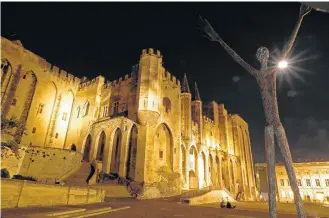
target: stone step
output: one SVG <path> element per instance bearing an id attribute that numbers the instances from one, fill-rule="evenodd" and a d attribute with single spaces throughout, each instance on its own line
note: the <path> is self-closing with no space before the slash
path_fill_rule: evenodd
<path id="1" fill-rule="evenodd" d="M 91 170 L 90 163 L 91 162 L 82 162 L 81 166 L 78 172 L 73 175 L 65 180 L 65 185 L 85 185 L 86 183 L 86 179 L 87 179 L 89 175 Z"/>
<path id="2" fill-rule="evenodd" d="M 105 190 L 105 196 L 109 198 L 129 198 L 133 197 L 131 195 L 125 186 L 123 186 L 115 184 L 108 184 L 98 183 L 100 184 L 95 184 L 90 186 L 96 188 L 100 188 L 104 190 Z"/>

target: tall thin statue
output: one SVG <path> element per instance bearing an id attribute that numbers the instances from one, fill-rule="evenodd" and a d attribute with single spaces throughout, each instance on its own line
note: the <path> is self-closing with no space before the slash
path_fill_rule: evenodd
<path id="1" fill-rule="evenodd" d="M 279 70 L 277 66 L 273 67 L 268 67 L 269 51 L 266 47 L 260 47 L 257 51 L 256 56 L 261 65 L 259 70 L 255 69 L 247 63 L 231 48 L 226 44 L 212 27 L 207 20 L 200 17 L 200 24 L 202 29 L 213 42 L 219 42 L 224 49 L 231 55 L 233 59 L 252 75 L 256 79 L 260 89 L 265 115 L 266 122 L 265 131 L 265 150 L 268 169 L 269 195 L 269 212 L 271 218 L 276 218 L 276 187 L 275 164 L 275 137 L 283 157 L 285 166 L 294 196 L 297 212 L 299 218 L 306 218 L 303 203 L 299 191 L 296 179 L 296 175 L 292 163 L 292 158 L 288 142 L 284 128 L 280 120 L 277 102 L 276 89 L 276 74 Z M 299 17 L 297 22 L 287 44 L 281 54 L 280 60 L 284 60 L 288 55 L 294 43 L 303 19 L 312 9 L 312 8 L 302 4 L 300 8 Z"/>

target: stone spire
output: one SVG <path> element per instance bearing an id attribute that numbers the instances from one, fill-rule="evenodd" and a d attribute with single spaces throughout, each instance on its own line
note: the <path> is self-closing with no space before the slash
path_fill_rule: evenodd
<path id="1" fill-rule="evenodd" d="M 190 90 L 188 83 L 187 77 L 185 72 L 184 76 L 183 83 L 181 86 L 181 89 L 182 93 L 191 93 Z"/>
<path id="2" fill-rule="evenodd" d="M 195 84 L 194 89 L 195 87 L 194 94 L 194 100 L 198 100 L 201 101 L 201 99 L 197 85 L 196 81 L 195 83 L 194 86 Z"/>

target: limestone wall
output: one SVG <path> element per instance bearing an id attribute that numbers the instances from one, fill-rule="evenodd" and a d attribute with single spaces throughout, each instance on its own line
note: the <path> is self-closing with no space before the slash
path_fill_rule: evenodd
<path id="1" fill-rule="evenodd" d="M 1 208 L 27 207 L 32 206 L 68 205 L 102 202 L 104 201 L 105 192 L 101 189 L 93 189 L 86 187 L 58 186 L 60 185 L 47 185 L 39 184 L 32 182 L 19 180 L 1 179 Z"/>
<path id="2" fill-rule="evenodd" d="M 74 173 L 79 169 L 81 165 L 82 155 L 81 153 L 68 150 L 64 150 L 60 149 L 43 147 L 30 147 L 25 151 L 25 155 L 19 174 L 26 176 L 30 176 L 34 178 L 39 182 L 54 184 L 58 180 L 62 180 L 66 178 Z"/>
<path id="3" fill-rule="evenodd" d="M 18 153 L 19 153 L 18 157 L 13 153 L 11 149 L 4 147 L 2 147 L 1 150 L 1 169 L 2 169 L 6 168 L 9 172 L 10 176 L 11 177 L 16 174 L 18 174 L 20 168 L 25 155 L 25 148 L 19 149 Z"/>

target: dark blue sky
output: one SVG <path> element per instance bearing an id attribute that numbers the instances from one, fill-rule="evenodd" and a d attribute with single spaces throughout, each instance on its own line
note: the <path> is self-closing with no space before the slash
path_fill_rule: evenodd
<path id="1" fill-rule="evenodd" d="M 138 62 L 142 48 L 158 48 L 163 53 L 165 66 L 170 72 L 180 78 L 186 73 L 191 84 L 197 80 L 201 96 L 205 102 L 212 100 L 223 103 L 231 113 L 238 113 L 248 122 L 252 141 L 253 156 L 256 162 L 264 161 L 264 118 L 260 95 L 255 80 L 244 71 L 220 46 L 205 39 L 197 28 L 198 15 L 205 17 L 228 44 L 248 62 L 258 68 L 255 54 L 258 47 L 265 46 L 272 50 L 280 48 L 289 36 L 298 16 L 299 8 L 298 3 L 188 3 L 113 3 L 107 2 L 97 3 L 1 3 L 1 35 L 10 39 L 20 39 L 26 48 L 46 59 L 50 62 L 79 77 L 85 76 L 92 78 L 100 74 L 111 81 L 131 72 L 131 67 Z M 300 59 L 310 59 L 295 64 L 295 66 L 308 71 L 298 71 L 304 82 L 293 78 L 291 86 L 285 81 L 278 89 L 278 98 L 281 118 L 286 129 L 292 152 L 293 158 L 325 158 L 329 160 L 329 37 L 329 14 L 313 12 L 304 20 L 292 55 L 303 53 Z"/>

